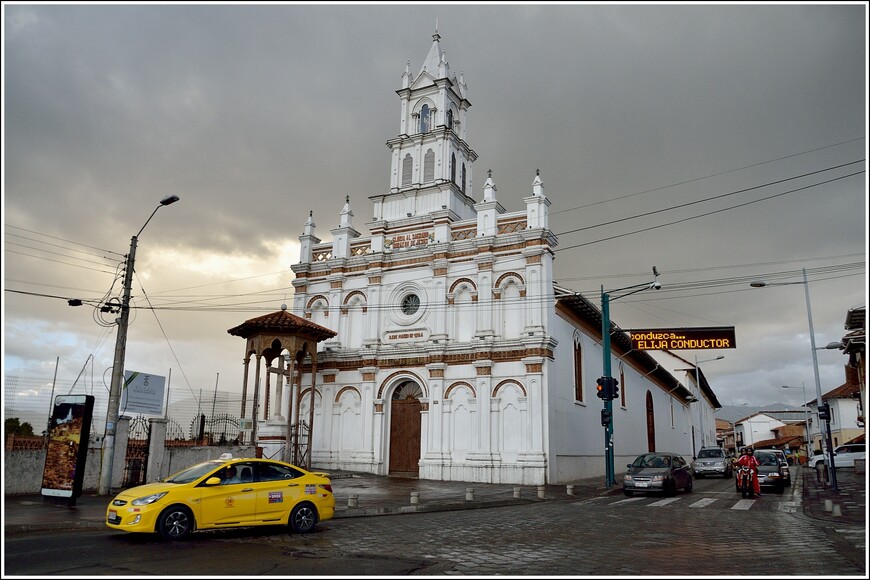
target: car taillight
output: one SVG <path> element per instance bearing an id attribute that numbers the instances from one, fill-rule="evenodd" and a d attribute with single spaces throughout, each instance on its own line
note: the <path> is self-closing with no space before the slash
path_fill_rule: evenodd
<path id="1" fill-rule="evenodd" d="M 330 493 L 332 493 L 333 492 L 331 484 L 320 484 L 319 486 Z"/>

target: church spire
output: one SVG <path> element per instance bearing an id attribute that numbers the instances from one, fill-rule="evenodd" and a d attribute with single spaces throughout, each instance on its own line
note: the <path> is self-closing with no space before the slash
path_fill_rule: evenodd
<path id="1" fill-rule="evenodd" d="M 437 20 L 436 22 L 436 31 L 432 36 L 433 42 L 420 70 L 418 77 L 425 72 L 437 79 L 450 77 L 448 62 L 446 60 L 446 56 L 440 46 L 440 36 L 437 31 Z"/>
<path id="2" fill-rule="evenodd" d="M 430 48 L 417 76 L 412 76 L 410 65 L 406 65 L 401 88 L 396 91 L 400 99 L 399 134 L 386 143 L 391 152 L 390 192 L 387 196 L 370 197 L 374 202 L 374 220 L 390 221 L 446 209 L 457 219 L 471 219 L 474 215 L 474 201 L 471 197 L 473 178 L 473 164 L 478 155 L 467 144 L 468 111 L 472 104 L 467 99 L 465 86 L 450 72 L 446 54 L 440 45 L 437 21 Z"/>

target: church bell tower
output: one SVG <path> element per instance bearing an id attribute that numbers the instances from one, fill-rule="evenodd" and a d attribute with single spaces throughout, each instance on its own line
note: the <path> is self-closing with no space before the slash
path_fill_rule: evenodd
<path id="1" fill-rule="evenodd" d="M 430 49 L 417 75 L 412 75 L 409 61 L 402 77 L 402 88 L 396 91 L 401 101 L 399 135 L 386 143 L 392 154 L 389 194 L 372 196 L 376 221 L 395 221 L 447 210 L 453 219 L 469 219 L 475 217 L 474 202 L 471 196 L 473 172 L 472 166 L 478 155 L 466 144 L 468 110 L 472 104 L 467 100 L 467 88 L 462 75 L 452 76 L 436 29 Z"/>

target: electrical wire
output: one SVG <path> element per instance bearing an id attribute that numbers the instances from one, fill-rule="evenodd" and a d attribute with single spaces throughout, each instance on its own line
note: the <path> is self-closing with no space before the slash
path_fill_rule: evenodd
<path id="1" fill-rule="evenodd" d="M 624 237 L 686 222 L 708 216 L 740 208 L 801 191 L 864 173 L 865 171 L 857 172 L 834 178 L 803 187 L 794 189 L 747 202 L 734 205 L 729 207 L 711 211 L 666 223 L 636 230 L 587 242 L 564 247 L 556 248 L 554 252 L 562 251 L 590 245 Z"/>
<path id="2" fill-rule="evenodd" d="M 560 236 L 587 230 L 611 225 L 643 217 L 647 217 L 661 213 L 712 201 L 755 190 L 783 183 L 794 180 L 864 162 L 866 160 L 863 159 L 851 162 L 775 181 L 735 191 L 660 209 L 635 215 L 600 223 L 593 225 L 557 233 L 556 235 Z"/>
<path id="3" fill-rule="evenodd" d="M 552 216 L 576 210 L 621 200 L 674 187 L 708 179 L 719 176 L 740 171 L 807 154 L 866 139 L 866 137 L 860 137 L 825 146 L 820 147 L 797 153 L 788 155 L 765 161 L 752 164 L 738 168 L 719 172 L 704 176 L 687 180 L 656 188 L 599 201 L 575 207 L 554 211 L 549 214 Z"/>

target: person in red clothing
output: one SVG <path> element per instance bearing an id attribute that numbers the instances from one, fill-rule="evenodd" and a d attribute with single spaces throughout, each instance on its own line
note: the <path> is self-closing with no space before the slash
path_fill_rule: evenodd
<path id="1" fill-rule="evenodd" d="M 750 447 L 745 447 L 742 452 L 742 455 L 737 462 L 737 466 L 747 466 L 751 469 L 753 476 L 753 489 L 755 494 L 759 496 L 761 495 L 758 474 L 758 461 L 754 456 L 754 450 Z"/>

